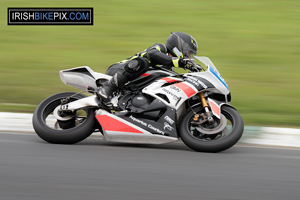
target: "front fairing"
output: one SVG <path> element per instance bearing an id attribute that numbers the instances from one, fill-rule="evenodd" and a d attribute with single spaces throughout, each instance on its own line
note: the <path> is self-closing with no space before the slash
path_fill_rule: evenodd
<path id="1" fill-rule="evenodd" d="M 199 91 L 213 91 L 217 93 L 220 93 L 224 95 L 228 95 L 230 91 L 229 90 L 228 86 L 222 77 L 210 66 L 208 66 L 207 71 L 203 72 L 198 72 L 186 74 L 184 76 L 185 78 L 183 79 L 193 84 L 198 90 Z M 197 80 L 195 81 L 190 81 L 192 80 Z"/>
<path id="2" fill-rule="evenodd" d="M 210 90 L 212 91 L 213 90 L 217 92 L 222 94 L 227 95 L 230 93 L 229 88 L 226 82 L 222 77 L 215 66 L 214 65 L 209 58 L 205 57 L 203 57 L 195 56 L 194 58 L 201 62 L 207 67 L 206 71 L 202 72 L 198 72 L 186 74 L 185 76 L 192 76 L 199 77 L 202 81 L 202 82 L 206 83 L 203 89 Z"/>
<path id="3" fill-rule="evenodd" d="M 216 96 L 216 94 L 222 96 L 222 98 L 214 98 L 214 99 L 223 101 L 227 103 L 230 102 L 230 94 L 227 83 L 225 81 L 221 76 L 216 68 L 210 60 L 206 57 L 194 57 L 200 61 L 207 66 L 207 71 L 187 73 L 178 77 L 171 76 L 159 79 L 158 81 L 154 82 L 143 89 L 142 92 L 151 96 L 163 102 L 167 105 L 172 108 L 178 109 L 186 100 L 192 97 L 201 91 L 206 91 L 210 94 L 207 95 L 212 95 Z"/>

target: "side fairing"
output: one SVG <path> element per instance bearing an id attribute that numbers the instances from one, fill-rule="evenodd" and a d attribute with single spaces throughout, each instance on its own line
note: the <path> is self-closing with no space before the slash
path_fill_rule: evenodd
<path id="1" fill-rule="evenodd" d="M 165 143 L 174 142 L 178 140 L 178 138 L 175 127 L 175 122 L 173 126 L 169 121 L 171 120 L 166 120 L 168 115 L 164 116 L 164 124 L 161 126 L 157 123 L 148 122 L 147 120 L 136 117 L 132 114 L 126 117 L 126 113 L 122 115 L 123 114 L 116 115 L 100 109 L 96 111 L 96 117 L 102 128 L 105 141 L 118 142 L 138 143 L 157 144 L 161 144 Z M 175 131 L 174 135 L 170 137 L 170 133 L 174 132 Z"/>
<path id="2" fill-rule="evenodd" d="M 144 88 L 142 92 L 154 97 L 165 103 L 168 106 L 177 110 L 187 99 L 195 95 L 198 91 L 196 87 L 195 87 L 190 83 L 181 79 L 170 77 L 165 77 L 151 84 L 145 88 Z"/>

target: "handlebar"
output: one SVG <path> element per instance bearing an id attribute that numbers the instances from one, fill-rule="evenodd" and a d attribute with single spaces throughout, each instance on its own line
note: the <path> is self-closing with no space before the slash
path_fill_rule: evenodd
<path id="1" fill-rule="evenodd" d="M 203 70 L 203 69 L 199 64 L 195 63 L 195 60 L 193 59 L 184 59 L 186 62 L 185 66 L 182 68 L 190 70 L 192 72 L 199 72 Z"/>

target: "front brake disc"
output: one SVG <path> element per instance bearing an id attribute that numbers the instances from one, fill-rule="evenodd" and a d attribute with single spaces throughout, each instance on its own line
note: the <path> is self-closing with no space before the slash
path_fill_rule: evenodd
<path id="1" fill-rule="evenodd" d="M 213 123 L 214 127 L 212 128 L 206 128 L 201 125 L 195 127 L 197 131 L 201 132 L 199 133 L 208 134 L 214 134 L 219 133 L 225 128 L 227 124 L 227 120 L 225 116 L 222 113 L 221 115 L 221 119 L 220 117 L 219 124 L 215 119 L 214 125 Z"/>

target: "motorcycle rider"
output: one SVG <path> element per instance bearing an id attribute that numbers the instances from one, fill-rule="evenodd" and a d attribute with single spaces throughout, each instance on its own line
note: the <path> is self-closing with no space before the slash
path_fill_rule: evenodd
<path id="1" fill-rule="evenodd" d="M 148 70 L 149 67 L 152 66 L 163 65 L 164 68 L 170 69 L 173 67 L 185 67 L 188 61 L 191 57 L 191 55 L 196 55 L 198 47 L 196 40 L 191 36 L 185 33 L 181 32 L 172 32 L 170 36 L 168 37 L 165 45 L 161 43 L 156 43 L 152 46 L 139 53 L 124 60 L 118 63 L 112 65 L 107 69 L 106 74 L 113 76 L 112 79 L 99 88 L 98 92 L 102 98 L 105 103 L 109 103 L 112 93 L 119 88 L 123 86 L 128 82 L 133 80 L 141 75 Z"/>

